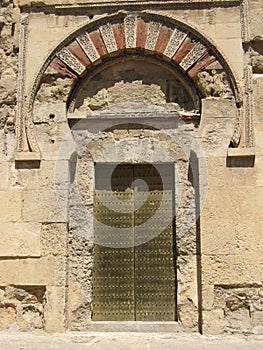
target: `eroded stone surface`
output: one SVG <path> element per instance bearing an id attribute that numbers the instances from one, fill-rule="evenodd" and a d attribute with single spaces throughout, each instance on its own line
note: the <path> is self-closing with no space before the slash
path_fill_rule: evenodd
<path id="1" fill-rule="evenodd" d="M 22 286 L 18 286 L 12 287 L 10 286 L 5 288 L 1 287 L 0 298 L 0 316 L 1 314 L 0 328 L 1 330 L 26 331 L 30 331 L 44 328 L 44 321 L 43 317 L 44 313 L 44 298 L 45 288 L 34 286 L 36 287 L 30 286 L 26 287 Z"/>

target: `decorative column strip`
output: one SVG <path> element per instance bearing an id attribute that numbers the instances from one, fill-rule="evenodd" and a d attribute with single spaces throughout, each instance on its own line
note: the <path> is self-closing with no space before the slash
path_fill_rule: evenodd
<path id="1" fill-rule="evenodd" d="M 18 79 L 17 102 L 17 107 L 16 130 L 16 152 L 28 151 L 28 146 L 26 145 L 25 122 L 25 81 L 26 71 L 25 67 L 26 61 L 26 46 L 28 26 L 28 15 L 21 15 L 23 16 L 21 20 L 20 29 L 19 40 L 20 44 L 19 51 L 19 60 Z"/>
<path id="2" fill-rule="evenodd" d="M 241 27 L 242 41 L 245 43 L 249 42 L 250 40 L 249 20 L 249 13 L 248 0 L 242 0 L 240 5 L 241 15 Z"/>
<path id="3" fill-rule="evenodd" d="M 253 124 L 252 103 L 252 88 L 253 90 L 252 83 L 252 77 L 253 75 L 251 66 L 247 66 L 245 69 L 245 87 L 246 85 L 245 92 L 244 110 L 245 114 L 244 116 L 245 120 L 245 146 L 248 147 L 253 147 L 255 146 L 254 141 L 254 129 Z"/>

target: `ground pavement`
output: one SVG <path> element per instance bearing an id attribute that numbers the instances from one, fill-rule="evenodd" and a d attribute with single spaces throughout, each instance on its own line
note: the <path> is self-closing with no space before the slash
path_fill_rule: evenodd
<path id="1" fill-rule="evenodd" d="M 126 332 L 122 333 L 98 333 L 100 332 L 80 333 L 52 334 L 52 335 L 20 333 L 0 333 L 0 350 L 82 350 L 86 349 L 91 350 L 167 350 L 263 350 L 263 336 L 203 336 L 195 334 L 149 333 Z"/>

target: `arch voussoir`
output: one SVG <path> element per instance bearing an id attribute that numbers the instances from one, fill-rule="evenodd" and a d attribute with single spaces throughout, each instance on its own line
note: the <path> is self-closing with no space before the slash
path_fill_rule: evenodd
<path id="1" fill-rule="evenodd" d="M 148 18 L 147 15 L 139 15 L 131 14 L 121 18 L 116 18 L 86 30 L 77 35 L 71 42 L 67 44 L 56 53 L 51 65 L 56 70 L 68 77 L 74 78 L 83 75 L 86 69 L 93 65 L 95 65 L 103 59 L 124 51 L 128 53 L 136 51 L 148 54 L 155 54 L 162 58 L 175 64 L 191 78 L 195 76 L 209 65 L 218 60 L 217 56 L 206 43 L 192 33 L 190 33 L 186 30 L 159 18 Z"/>

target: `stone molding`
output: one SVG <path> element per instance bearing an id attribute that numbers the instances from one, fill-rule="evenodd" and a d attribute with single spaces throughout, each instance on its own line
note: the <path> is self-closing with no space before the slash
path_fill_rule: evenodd
<path id="1" fill-rule="evenodd" d="M 151 1 L 143 0 L 138 1 L 134 0 L 121 0 L 115 1 L 109 0 L 105 0 L 101 2 L 97 1 L 89 0 L 72 0 L 74 1 L 64 0 L 63 4 L 58 0 L 37 0 L 33 1 L 29 0 L 18 0 L 17 3 L 19 7 L 27 9 L 27 8 L 44 7 L 53 7 L 57 10 L 72 9 L 77 9 L 104 8 L 114 7 L 116 8 L 125 6 L 130 8 L 135 7 L 146 7 L 148 8 L 152 6 L 171 7 L 189 7 L 189 4 L 191 7 L 208 6 L 236 6 L 241 4 L 243 0 L 180 0 L 176 0 L 176 2 L 172 0 L 149 0 Z"/>
<path id="2" fill-rule="evenodd" d="M 204 4 L 207 6 L 233 6 L 240 5 L 243 0 L 192 0 L 189 5 L 189 0 L 177 0 L 176 3 L 172 0 L 162 0 L 164 1 L 157 0 L 153 0 L 149 1 L 145 0 L 139 1 L 132 1 L 126 0 L 116 1 L 106 0 L 108 1 L 101 2 L 85 1 L 85 3 L 77 2 L 77 0 L 75 4 L 59 4 L 55 5 L 56 10 L 72 8 L 73 9 L 98 8 L 116 7 L 121 7 L 125 6 L 130 7 L 143 7 L 143 6 L 148 8 L 152 6 L 171 7 L 171 6 L 184 7 L 194 6 L 196 7 L 201 6 Z"/>
<path id="3" fill-rule="evenodd" d="M 18 122 L 17 137 L 20 142 L 16 152 L 38 152 L 37 143 L 33 135 L 32 112 L 33 103 L 44 73 L 47 67 L 50 66 L 66 77 L 77 80 L 82 78 L 92 67 L 101 64 L 102 60 L 118 56 L 123 53 L 127 54 L 136 52 L 140 54 L 154 56 L 170 64 L 191 79 L 212 63 L 217 62 L 225 71 L 236 99 L 237 104 L 241 104 L 239 88 L 234 74 L 221 53 L 217 50 L 216 46 L 190 26 L 174 19 L 152 13 L 131 13 L 123 11 L 92 21 L 67 37 L 49 57 L 43 65 L 36 77 L 26 105 L 21 105 L 18 114 Z M 24 69 L 25 56 L 22 49 L 20 67 Z M 239 122 L 235 135 L 241 134 Z M 23 42 L 26 47 L 26 38 L 24 33 Z M 23 84 L 22 80 L 20 77 L 20 84 Z M 23 72 L 21 77 L 27 72 Z M 26 120 L 26 125 L 23 127 Z"/>

